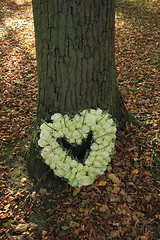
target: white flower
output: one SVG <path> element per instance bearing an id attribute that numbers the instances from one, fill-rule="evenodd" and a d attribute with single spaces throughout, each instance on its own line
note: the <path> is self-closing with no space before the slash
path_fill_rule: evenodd
<path id="1" fill-rule="evenodd" d="M 60 121 L 56 121 L 53 123 L 53 127 L 57 132 L 57 130 L 61 130 L 62 128 L 61 122 Z"/>
<path id="2" fill-rule="evenodd" d="M 56 175 L 60 177 L 63 177 L 64 176 L 64 172 L 63 169 L 58 169 L 60 168 L 56 169 L 58 168 L 54 169 L 55 176 Z"/>
<path id="3" fill-rule="evenodd" d="M 52 137 L 49 143 L 51 147 L 52 146 L 53 149 L 57 148 L 58 146 L 59 148 L 59 145 L 55 139 L 53 138 Z"/>
<path id="4" fill-rule="evenodd" d="M 65 136 L 67 133 L 68 135 L 69 129 L 65 127 L 62 129 L 61 130 Z"/>
<path id="5" fill-rule="evenodd" d="M 78 129 L 82 129 L 82 123 L 81 122 L 77 122 L 76 124 L 75 122 L 75 128 Z"/>
<path id="6" fill-rule="evenodd" d="M 63 148 L 59 147 L 55 149 L 54 152 L 54 153 L 62 158 L 64 158 L 66 154 L 65 153 L 62 149 Z"/>
<path id="7" fill-rule="evenodd" d="M 74 121 L 76 122 L 80 122 L 80 115 L 78 114 L 77 113 L 74 117 Z"/>
<path id="8" fill-rule="evenodd" d="M 44 123 L 40 126 L 41 131 L 47 130 L 45 131 L 52 132 L 53 130 L 53 124 L 51 123 L 46 123 L 48 124 Z"/>
<path id="9" fill-rule="evenodd" d="M 71 132 L 75 131 L 76 127 L 75 129 L 75 125 L 71 124 L 73 125 L 69 125 L 68 128 L 68 130 Z"/>
<path id="10" fill-rule="evenodd" d="M 91 166 L 93 164 L 94 158 L 87 158 L 87 161 L 86 159 L 85 164 Z M 92 161 L 92 159 L 93 159 L 93 160 Z"/>
<path id="11" fill-rule="evenodd" d="M 83 125 L 82 128 L 82 132 L 87 133 L 91 130 L 90 129 L 87 125 Z"/>
<path id="12" fill-rule="evenodd" d="M 57 165 L 59 163 L 60 159 L 59 155 L 54 155 L 53 162 Z"/>
<path id="13" fill-rule="evenodd" d="M 52 150 L 51 146 L 46 146 L 42 149 L 41 154 L 41 155 L 44 159 L 48 157 L 47 156 L 52 152 Z"/>
<path id="14" fill-rule="evenodd" d="M 101 163 L 98 161 L 96 161 L 93 163 L 95 167 L 101 167 Z"/>
<path id="15" fill-rule="evenodd" d="M 80 114 L 83 116 L 85 116 L 88 111 L 89 110 L 83 110 Z"/>
<path id="16" fill-rule="evenodd" d="M 62 119 L 62 115 L 59 113 L 55 113 L 55 114 L 51 116 L 51 120 L 55 121 L 56 120 L 61 120 Z"/>
<path id="17" fill-rule="evenodd" d="M 99 147 L 99 146 L 97 143 L 93 143 L 90 148 L 91 148 L 92 151 L 97 151 Z"/>
<path id="18" fill-rule="evenodd" d="M 67 172 L 70 170 L 71 170 L 70 165 L 66 165 L 66 163 L 63 167 L 64 171 Z"/>
<path id="19" fill-rule="evenodd" d="M 53 171 L 55 168 L 55 163 L 53 162 L 50 163 L 50 167 Z"/>
<path id="20" fill-rule="evenodd" d="M 98 175 L 102 175 L 106 169 L 107 168 L 95 168 L 96 177 Z"/>
<path id="21" fill-rule="evenodd" d="M 73 168 L 77 167 L 78 163 L 77 161 L 73 160 L 70 162 L 70 166 Z"/>
<path id="22" fill-rule="evenodd" d="M 59 129 L 58 134 L 59 138 L 63 137 L 64 135 L 62 131 L 60 130 Z"/>
<path id="23" fill-rule="evenodd" d="M 102 111 L 99 107 L 96 111 L 96 115 L 101 115 L 102 113 Z"/>
<path id="24" fill-rule="evenodd" d="M 110 115 L 98 108 L 99 109 L 94 109 L 84 110 L 77 114 L 71 119 L 67 114 L 63 115 L 59 113 L 55 113 L 51 118 L 53 121 L 53 123 L 43 123 L 40 127 L 41 131 L 40 135 L 40 139 L 38 141 L 38 145 L 43 148 L 41 154 L 45 161 L 47 163 L 57 176 L 66 178 L 71 186 L 79 186 L 88 185 L 93 183 L 97 175 L 103 174 L 106 169 L 106 166 L 111 159 L 111 154 L 113 150 L 114 144 L 113 140 L 115 140 L 116 136 L 116 127 Z M 83 160 L 86 163 L 83 165 L 76 160 L 71 158 L 70 153 L 60 145 L 57 141 L 58 137 L 59 138 L 65 137 L 70 144 L 75 145 L 80 145 L 83 139 L 86 139 L 88 134 L 92 130 L 92 139 L 90 148 L 90 152 L 87 152 Z"/>
<path id="25" fill-rule="evenodd" d="M 50 152 L 47 156 L 47 159 L 45 160 L 49 159 L 49 161 L 53 161 L 55 155 L 54 152 Z"/>
<path id="26" fill-rule="evenodd" d="M 48 157 L 45 161 L 46 164 L 49 165 L 52 163 L 51 159 L 49 158 Z"/>
<path id="27" fill-rule="evenodd" d="M 94 124 L 95 124 L 96 120 L 94 115 L 88 114 L 86 114 L 85 119 L 85 121 L 86 125 L 90 126 Z"/>
<path id="28" fill-rule="evenodd" d="M 81 145 L 82 141 L 82 139 L 77 139 L 76 142 L 78 145 Z"/>
<path id="29" fill-rule="evenodd" d="M 43 130 L 40 134 L 40 139 L 45 139 L 43 140 L 49 141 L 51 139 L 51 135 L 50 132 L 49 132 L 45 130 Z"/>
<path id="30" fill-rule="evenodd" d="M 41 147 L 45 147 L 47 145 L 47 141 L 43 139 L 39 139 L 38 141 L 38 145 Z"/>
<path id="31" fill-rule="evenodd" d="M 80 162 L 77 167 L 75 168 L 77 168 L 77 172 L 79 172 L 83 170 L 83 166 Z"/>
<path id="32" fill-rule="evenodd" d="M 82 176 L 80 180 L 79 181 L 79 186 L 86 186 L 92 184 L 92 179 L 88 176 Z"/>
<path id="33" fill-rule="evenodd" d="M 75 130 L 72 135 L 74 139 L 79 139 L 81 136 L 81 134 L 76 130 Z"/>
<path id="34" fill-rule="evenodd" d="M 73 179 L 73 181 L 71 183 L 72 186 L 74 187 L 78 185 L 78 181 L 75 179 Z"/>

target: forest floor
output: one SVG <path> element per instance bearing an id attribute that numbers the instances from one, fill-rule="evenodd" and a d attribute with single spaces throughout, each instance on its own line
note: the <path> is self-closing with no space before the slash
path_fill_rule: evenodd
<path id="1" fill-rule="evenodd" d="M 35 45 L 33 21 L 31 0 L 2 0 L 0 8 L 0 53 L 1 57 L 0 90 L 0 109 L 1 113 L 0 126 L 0 239 L 10 240 L 33 239 L 116 239 L 139 240 L 160 239 L 160 161 L 160 80 L 158 80 L 159 42 L 158 10 L 160 6 L 159 0 L 119 0 L 116 4 L 116 58 L 118 83 L 127 108 L 140 122 L 140 128 L 127 124 L 124 130 L 117 133 L 117 139 L 115 149 L 115 154 L 108 169 L 105 174 L 96 179 L 94 186 L 83 187 L 79 189 L 70 188 L 66 181 L 63 185 L 64 190 L 59 193 L 54 191 L 46 176 L 36 181 L 29 177 L 26 166 L 26 154 L 32 134 L 36 114 L 37 92 L 37 79 Z M 109 173 L 115 174 L 114 180 L 109 179 Z"/>

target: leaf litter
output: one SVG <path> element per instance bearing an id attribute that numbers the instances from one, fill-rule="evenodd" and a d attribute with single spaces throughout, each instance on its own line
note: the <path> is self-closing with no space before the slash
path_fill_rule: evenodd
<path id="1" fill-rule="evenodd" d="M 33 125 L 35 120 L 37 99 L 37 80 L 35 46 L 33 21 L 31 0 L 16 0 L 12 1 L 6 0 L 1 3 L 0 12 L 1 23 L 0 34 L 1 70 L 0 79 L 0 106 L 1 110 L 0 129 L 0 151 L 1 155 L 0 166 L 0 239 L 129 239 L 139 239 L 143 240 L 152 239 L 159 239 L 160 203 L 159 177 L 160 173 L 160 143 L 159 130 L 160 124 L 159 119 L 160 83 L 158 77 L 158 41 L 159 37 L 158 20 L 158 14 L 159 2 L 150 0 L 132 1 L 116 1 L 116 59 L 118 83 L 126 105 L 129 111 L 134 114 L 141 124 L 140 128 L 127 124 L 124 130 L 118 132 L 114 158 L 104 175 L 97 178 L 93 186 L 72 189 L 64 182 L 65 190 L 56 194 L 52 188 L 48 186 L 47 175 L 40 181 L 36 188 L 34 183 L 28 176 L 25 164 L 25 155 L 33 130 Z"/>

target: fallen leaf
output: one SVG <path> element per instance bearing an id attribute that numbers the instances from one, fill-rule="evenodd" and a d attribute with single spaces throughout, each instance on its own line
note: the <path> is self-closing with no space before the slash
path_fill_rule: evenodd
<path id="1" fill-rule="evenodd" d="M 104 212 L 109 211 L 109 209 L 107 205 L 108 204 L 105 204 L 101 206 L 99 210 L 99 211 Z"/>
<path id="2" fill-rule="evenodd" d="M 27 182 L 26 181 L 27 179 L 25 177 L 21 179 L 21 183 Z"/>
<path id="3" fill-rule="evenodd" d="M 139 169 L 135 169 L 131 171 L 131 174 L 133 174 L 137 175 L 139 171 L 137 170 Z"/>
<path id="4" fill-rule="evenodd" d="M 73 196 L 75 196 L 80 192 L 81 188 L 75 188 L 75 190 L 73 192 Z"/>
<path id="5" fill-rule="evenodd" d="M 116 175 L 112 173 L 110 174 L 108 175 L 110 176 L 108 176 L 110 180 L 112 180 L 114 183 L 116 176 Z"/>
<path id="6" fill-rule="evenodd" d="M 25 223 L 27 224 L 18 224 L 15 229 L 15 232 L 22 232 L 26 231 L 29 226 L 29 224 Z"/>
<path id="7" fill-rule="evenodd" d="M 101 181 L 96 185 L 101 186 L 105 186 L 107 182 L 105 181 Z"/>

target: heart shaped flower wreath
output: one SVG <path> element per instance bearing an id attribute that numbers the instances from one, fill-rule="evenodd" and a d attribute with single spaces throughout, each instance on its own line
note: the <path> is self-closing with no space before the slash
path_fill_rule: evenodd
<path id="1" fill-rule="evenodd" d="M 82 111 L 78 113 L 72 118 L 66 114 L 64 115 L 56 113 L 51 117 L 52 123 L 48 123 L 44 122 L 40 127 L 41 131 L 40 135 L 40 139 L 38 141 L 38 145 L 43 148 L 41 154 L 46 164 L 53 170 L 55 175 L 67 179 L 71 186 L 76 186 L 80 187 L 84 185 L 88 185 L 92 184 L 98 175 L 102 175 L 106 169 L 107 165 L 110 161 L 113 150 L 116 137 L 116 128 L 115 124 L 110 115 L 106 112 L 99 109 L 87 109 Z M 71 154 L 71 148 L 79 146 L 83 143 L 84 147 L 86 144 L 87 146 L 88 136 L 92 136 L 90 138 L 91 140 L 88 149 L 83 157 L 83 162 L 78 162 L 76 157 Z M 66 144 L 61 144 L 67 141 L 66 145 L 70 146 L 68 150 L 65 145 Z"/>

